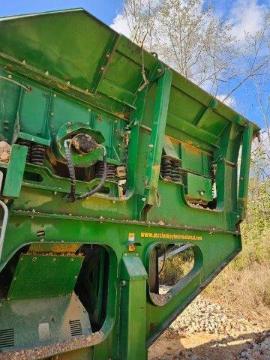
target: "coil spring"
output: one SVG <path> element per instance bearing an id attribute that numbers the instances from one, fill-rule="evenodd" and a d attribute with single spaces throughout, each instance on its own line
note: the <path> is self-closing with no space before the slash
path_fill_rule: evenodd
<path id="1" fill-rule="evenodd" d="M 36 165 L 43 165 L 45 156 L 46 148 L 44 145 L 36 144 L 32 144 L 31 149 L 31 163 L 35 164 Z"/>
<path id="2" fill-rule="evenodd" d="M 175 182 L 180 182 L 181 180 L 181 175 L 180 162 L 177 160 L 173 159 L 172 162 L 172 180 Z"/>
<path id="3" fill-rule="evenodd" d="M 171 180 L 172 170 L 172 159 L 169 158 L 165 156 L 162 157 L 161 166 L 161 174 L 164 179 Z"/>
<path id="4" fill-rule="evenodd" d="M 111 164 L 107 164 L 107 174 L 106 179 L 111 181 L 115 180 L 116 176 L 116 165 Z M 96 165 L 95 170 L 95 174 L 97 178 L 102 178 L 102 176 L 104 172 L 104 163 L 102 162 L 98 162 Z"/>
<path id="5" fill-rule="evenodd" d="M 162 178 L 175 182 L 180 182 L 181 180 L 181 173 L 180 164 L 179 160 L 175 159 L 173 159 L 165 155 L 162 157 L 161 164 L 161 174 Z"/>
<path id="6" fill-rule="evenodd" d="M 27 163 L 31 162 L 31 142 L 23 139 L 19 139 L 17 142 L 17 144 L 25 146 L 28 148 L 26 160 L 26 162 L 29 162 Z"/>

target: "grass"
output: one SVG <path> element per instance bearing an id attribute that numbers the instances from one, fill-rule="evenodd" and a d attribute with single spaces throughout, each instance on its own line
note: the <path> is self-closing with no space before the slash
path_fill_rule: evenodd
<path id="1" fill-rule="evenodd" d="M 265 325 L 270 325 L 270 180 L 264 182 L 251 180 L 250 184 L 249 199 L 246 219 L 241 226 L 243 245 L 243 250 L 231 264 L 224 270 L 217 277 L 205 290 L 203 294 L 214 301 L 229 307 L 234 310 L 243 314 L 246 318 L 255 319 L 261 318 Z M 175 277 L 175 269 L 177 269 L 178 275 L 183 275 L 185 263 L 182 258 L 175 258 L 168 261 L 161 274 L 161 280 L 165 283 L 173 283 L 180 278 Z"/>
<path id="2" fill-rule="evenodd" d="M 250 184 L 250 190 L 247 217 L 241 226 L 243 245 L 243 251 L 237 257 L 209 286 L 204 292 L 205 296 L 222 303 L 252 318 L 261 317 L 265 324 L 270 324 L 270 182 L 256 182 L 253 180 Z"/>

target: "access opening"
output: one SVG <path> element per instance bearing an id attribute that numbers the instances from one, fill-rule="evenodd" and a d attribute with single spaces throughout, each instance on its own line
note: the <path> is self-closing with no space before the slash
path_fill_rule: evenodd
<path id="1" fill-rule="evenodd" d="M 175 288 L 177 288 L 193 271 L 195 264 L 195 257 L 194 248 L 191 244 L 181 243 L 174 243 L 172 244 L 158 244 L 151 250 L 149 260 L 149 289 L 152 299 L 159 305 L 164 304 L 169 301 Z"/>
<path id="2" fill-rule="evenodd" d="M 1 322 L 0 335 L 10 329 L 10 322 L 12 318 L 12 330 L 16 335 L 12 341 L 7 343 L 0 341 L 0 346 L 4 351 L 8 351 L 8 347 L 13 347 L 18 349 L 30 348 L 34 342 L 37 346 L 50 345 L 61 342 L 69 343 L 78 336 L 87 336 L 99 331 L 102 327 L 109 310 L 110 304 L 108 304 L 109 278 L 113 272 L 109 271 L 111 257 L 107 248 L 95 245 L 91 245 L 47 243 L 34 243 L 18 251 L 7 264 L 0 274 L 0 299 L 1 303 L 0 312 Z M 41 229 L 36 234 L 42 236 L 46 233 Z M 19 314 L 29 312 L 30 316 L 24 317 Z M 16 307 L 18 316 L 12 311 L 12 306 Z"/>

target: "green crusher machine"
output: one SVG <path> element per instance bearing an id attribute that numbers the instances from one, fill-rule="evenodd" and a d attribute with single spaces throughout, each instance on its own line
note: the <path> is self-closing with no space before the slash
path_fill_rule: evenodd
<path id="1" fill-rule="evenodd" d="M 0 359 L 119 360 L 147 360 L 147 349 L 180 313 L 241 249 L 239 226 L 245 215 L 247 199 L 251 143 L 259 128 L 158 60 L 157 54 L 150 54 L 81 9 L 65 11 L 10 17 L 0 19 L 0 350 Z"/>

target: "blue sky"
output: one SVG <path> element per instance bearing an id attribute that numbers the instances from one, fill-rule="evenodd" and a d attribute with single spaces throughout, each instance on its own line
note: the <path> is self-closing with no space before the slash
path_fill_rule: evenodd
<path id="1" fill-rule="evenodd" d="M 2 0 L 0 8 L 0 16 L 16 15 L 18 14 L 38 12 L 51 10 L 55 10 L 81 7 L 87 10 L 93 14 L 93 15 L 107 23 L 108 25 L 111 24 L 116 15 L 121 11 L 122 5 L 122 0 L 12 0 L 8 1 Z"/>
<path id="2" fill-rule="evenodd" d="M 2 0 L 0 8 L 0 16 L 5 16 L 29 13 L 80 7 L 85 9 L 101 20 L 109 25 L 112 24 L 117 15 L 121 13 L 123 0 L 12 0 L 8 1 Z M 241 35 L 241 31 L 247 30 L 255 31 L 260 21 L 260 16 L 264 10 L 264 6 L 270 8 L 270 0 L 205 0 L 206 3 L 211 1 L 220 17 L 226 18 L 231 17 L 238 20 L 238 24 L 236 27 L 237 33 Z M 254 85 L 249 81 L 233 95 L 233 106 L 245 116 L 263 126 L 262 118 L 254 99 Z M 227 90 L 226 86 L 222 91 L 226 94 Z M 121 23 L 120 28 L 121 32 Z M 270 96 L 270 88 L 269 93 Z"/>

